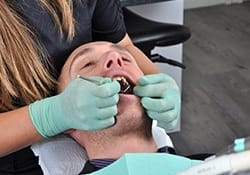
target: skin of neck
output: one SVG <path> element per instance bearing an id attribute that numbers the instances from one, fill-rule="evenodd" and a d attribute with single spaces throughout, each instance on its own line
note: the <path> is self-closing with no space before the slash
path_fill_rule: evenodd
<path id="1" fill-rule="evenodd" d="M 149 117 L 143 116 L 142 118 L 138 117 L 131 117 L 119 116 L 121 120 L 117 120 L 116 124 L 108 128 L 100 130 L 92 131 L 75 131 L 71 133 L 71 136 L 82 146 L 86 149 L 88 156 L 90 160 L 95 159 L 117 159 L 126 153 L 152 153 L 157 151 L 157 146 L 153 138 L 152 133 L 152 121 Z"/>
<path id="2" fill-rule="evenodd" d="M 107 158 L 112 159 L 117 159 L 121 157 L 124 153 L 147 153 L 156 152 L 157 150 L 157 146 L 153 138 L 152 137 L 148 138 L 144 138 L 138 135 L 127 135 L 125 136 L 117 137 L 115 138 L 113 137 L 109 139 L 105 139 L 105 141 L 101 141 L 95 142 L 95 140 L 90 141 L 91 139 L 88 140 L 88 142 L 85 142 L 85 147 L 88 153 L 89 158 L 90 160 L 95 159 L 103 159 Z"/>

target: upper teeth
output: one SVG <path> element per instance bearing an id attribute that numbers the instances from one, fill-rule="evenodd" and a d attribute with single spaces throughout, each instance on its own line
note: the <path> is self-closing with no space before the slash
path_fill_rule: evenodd
<path id="1" fill-rule="evenodd" d="M 130 87 L 130 85 L 126 79 L 125 77 L 116 77 L 112 79 L 116 80 L 118 80 L 116 81 L 123 83 L 121 84 L 122 88 L 121 86 L 121 92 L 123 92 L 123 93 L 127 91 Z"/>
<path id="2" fill-rule="evenodd" d="M 126 82 L 127 84 L 127 81 L 125 77 L 116 77 L 112 79 L 115 79 L 113 80 L 121 81 L 125 83 Z"/>

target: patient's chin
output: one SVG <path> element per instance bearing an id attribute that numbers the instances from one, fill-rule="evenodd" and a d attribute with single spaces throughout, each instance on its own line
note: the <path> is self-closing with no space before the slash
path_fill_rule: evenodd
<path id="1" fill-rule="evenodd" d="M 118 114 L 116 118 L 116 124 L 113 126 L 116 131 L 115 133 L 118 134 L 120 130 L 121 132 L 125 134 L 134 129 L 132 128 L 136 128 L 142 124 L 144 115 L 143 108 L 140 102 L 140 98 L 134 95 L 120 95 L 120 97 L 118 105 Z M 128 130 L 128 131 L 125 130 L 129 129 Z"/>

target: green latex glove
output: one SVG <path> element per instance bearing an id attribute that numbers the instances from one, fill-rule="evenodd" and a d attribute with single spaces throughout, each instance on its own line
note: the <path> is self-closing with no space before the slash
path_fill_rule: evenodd
<path id="1" fill-rule="evenodd" d="M 148 75 L 141 77 L 138 81 L 139 85 L 134 88 L 134 92 L 137 96 L 142 97 L 141 102 L 147 113 L 149 117 L 153 119 L 158 121 L 158 126 L 165 128 L 167 130 L 173 130 L 176 125 L 178 121 L 180 113 L 180 107 L 181 103 L 180 98 L 180 92 L 178 87 L 174 79 L 167 75 L 163 73 Z"/>
<path id="2" fill-rule="evenodd" d="M 110 79 L 111 78 L 92 77 L 92 79 L 100 81 L 98 85 L 80 78 L 77 78 L 71 82 L 61 94 L 52 97 L 37 101 L 29 105 L 29 110 L 30 116 L 35 127 L 42 136 L 48 138 L 48 137 L 56 135 L 69 129 L 88 130 L 96 130 L 106 128 L 114 124 L 115 122 L 114 116 L 117 114 L 117 105 L 119 98 L 118 93 L 120 90 L 120 86 L 118 82 Z"/>

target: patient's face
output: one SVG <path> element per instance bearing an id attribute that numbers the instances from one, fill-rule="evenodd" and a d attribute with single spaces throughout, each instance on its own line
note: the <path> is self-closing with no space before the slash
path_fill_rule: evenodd
<path id="1" fill-rule="evenodd" d="M 124 78 L 132 84 L 135 85 L 139 77 L 143 76 L 142 72 L 139 68 L 131 54 L 127 51 L 111 43 L 107 42 L 93 42 L 95 43 L 86 44 L 76 49 L 70 56 L 64 66 L 62 70 L 61 75 L 59 79 L 60 85 L 59 89 L 62 90 L 65 88 L 68 83 L 79 75 L 87 77 L 92 76 L 98 76 L 114 78 L 120 77 Z M 120 93 L 119 96 L 118 110 L 118 114 L 116 117 L 117 120 L 115 125 L 109 128 L 103 130 L 97 131 L 85 132 L 87 131 L 75 131 L 72 135 L 77 141 L 83 145 L 84 140 L 94 138 L 101 133 L 103 139 L 105 134 L 109 136 L 114 135 L 119 136 L 131 132 L 142 132 L 145 128 L 145 123 L 148 123 L 148 117 L 145 117 L 143 109 L 140 103 L 140 99 L 133 94 L 124 94 Z"/>
<path id="2" fill-rule="evenodd" d="M 87 77 L 92 76 L 98 76 L 114 78 L 117 77 L 123 77 L 127 79 L 131 84 L 136 84 L 138 78 L 143 75 L 142 71 L 140 70 L 131 54 L 124 49 L 114 44 L 107 42 L 95 42 L 83 45 L 76 49 L 70 56 L 66 62 L 62 70 L 59 80 L 60 83 L 59 90 L 60 91 L 66 87 L 68 83 L 79 75 Z"/>

